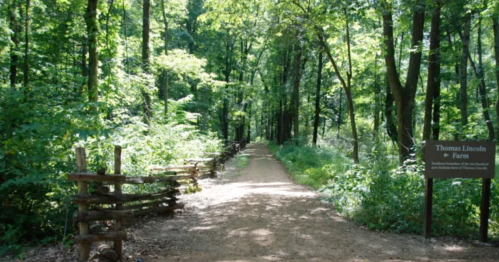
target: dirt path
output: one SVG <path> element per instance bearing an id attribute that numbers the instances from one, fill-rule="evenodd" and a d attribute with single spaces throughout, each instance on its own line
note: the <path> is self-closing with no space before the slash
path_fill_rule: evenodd
<path id="1" fill-rule="evenodd" d="M 419 236 L 372 232 L 344 219 L 335 212 L 331 204 L 321 202 L 317 199 L 317 195 L 306 188 L 293 183 L 280 163 L 272 157 L 270 152 L 264 144 L 251 144 L 244 153 L 249 154 L 250 163 L 242 175 L 228 180 L 205 181 L 203 192 L 182 197 L 187 209 L 169 221 L 161 218 L 149 220 L 139 229 L 132 230 L 133 240 L 128 246 L 133 249 L 133 242 L 147 242 L 151 251 L 143 251 L 140 255 L 143 261 L 199 261 L 234 262 L 285 261 L 468 261 L 499 261 L 499 248 L 490 247 L 454 242 L 450 244 L 442 240 L 426 242 Z"/>

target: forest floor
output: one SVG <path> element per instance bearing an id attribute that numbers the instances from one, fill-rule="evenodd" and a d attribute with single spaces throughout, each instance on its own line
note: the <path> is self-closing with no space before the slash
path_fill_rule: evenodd
<path id="1" fill-rule="evenodd" d="M 172 261 L 232 262 L 309 261 L 367 262 L 374 261 L 444 261 L 448 262 L 481 261 L 499 261 L 499 247 L 450 238 L 441 238 L 426 240 L 421 236 L 370 231 L 360 225 L 347 220 L 337 213 L 332 204 L 321 201 L 319 195 L 306 187 L 295 184 L 286 172 L 282 164 L 274 158 L 264 143 L 253 143 L 243 153 L 249 157 L 249 166 L 243 170 L 239 170 L 229 163 L 227 171 L 222 173 L 219 179 L 200 180 L 203 190 L 199 193 L 181 196 L 181 202 L 186 204 L 185 209 L 176 213 L 172 219 L 159 216 L 143 218 L 128 229 L 130 240 L 124 243 L 125 261 L 161 262 Z M 76 249 L 67 250 L 53 248 L 29 254 L 27 261 L 76 261 Z"/>

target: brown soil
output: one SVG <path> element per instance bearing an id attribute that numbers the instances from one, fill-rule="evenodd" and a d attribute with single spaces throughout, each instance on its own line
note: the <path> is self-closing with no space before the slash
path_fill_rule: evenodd
<path id="1" fill-rule="evenodd" d="M 373 232 L 345 219 L 335 212 L 331 204 L 321 202 L 316 194 L 305 187 L 293 183 L 280 163 L 272 157 L 271 153 L 264 144 L 256 143 L 250 145 L 244 153 L 249 155 L 250 163 L 241 176 L 224 179 L 203 182 L 203 191 L 196 194 L 183 196 L 182 200 L 186 205 L 186 209 L 171 220 L 154 219 L 133 233 L 136 241 L 140 239 L 153 244 L 141 254 L 143 261 L 163 262 L 168 261 L 204 261 L 231 262 L 283 261 L 467 261 L 499 261 L 499 248 L 445 239 L 426 241 L 420 236 Z"/>

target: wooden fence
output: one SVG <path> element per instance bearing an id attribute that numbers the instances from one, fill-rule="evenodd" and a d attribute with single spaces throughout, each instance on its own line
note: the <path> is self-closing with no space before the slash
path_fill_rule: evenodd
<path id="1" fill-rule="evenodd" d="M 77 173 L 68 174 L 68 180 L 78 182 L 78 194 L 73 196 L 73 203 L 78 205 L 78 212 L 73 219 L 79 224 L 79 235 L 75 237 L 75 243 L 80 244 L 80 260 L 88 260 L 92 242 L 114 241 L 114 248 L 104 244 L 98 247 L 99 256 L 112 260 L 122 259 L 122 241 L 127 239 L 126 233 L 123 229 L 124 220 L 152 213 L 172 212 L 177 209 L 184 208 L 183 204 L 177 202 L 181 184 L 190 183 L 198 187 L 198 179 L 203 176 L 216 177 L 216 171 L 223 168 L 223 164 L 231 157 L 238 153 L 241 149 L 238 143 L 232 143 L 221 153 L 205 153 L 211 158 L 185 159 L 185 166 L 152 167 L 152 171 L 157 172 L 152 176 L 139 176 L 135 177 L 121 175 L 121 146 L 114 146 L 115 174 L 106 174 L 105 169 L 101 169 L 95 173 L 88 173 L 85 148 L 76 148 Z M 161 191 L 145 194 L 122 194 L 122 185 L 152 184 L 150 183 L 162 183 Z M 113 221 L 112 225 L 103 230 L 101 224 L 94 221 Z"/>

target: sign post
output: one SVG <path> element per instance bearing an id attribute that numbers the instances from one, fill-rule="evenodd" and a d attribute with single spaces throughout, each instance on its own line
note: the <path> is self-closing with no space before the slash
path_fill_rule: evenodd
<path id="1" fill-rule="evenodd" d="M 424 223 L 424 234 L 425 238 L 430 238 L 431 236 L 432 215 L 432 206 L 433 186 L 433 178 L 426 178 L 425 185 L 425 209 L 424 214 L 425 218 Z"/>
<path id="2" fill-rule="evenodd" d="M 485 242 L 488 240 L 487 234 L 490 211 L 490 203 L 491 179 L 494 178 L 495 162 L 495 145 L 493 142 L 471 141 L 426 141 L 425 150 L 425 181 L 426 179 L 424 237 L 431 238 L 432 208 L 433 178 L 483 178 L 480 223 L 480 241 Z"/>
<path id="3" fill-rule="evenodd" d="M 488 240 L 488 222 L 490 215 L 490 206 L 491 184 L 491 179 L 487 178 L 483 178 L 482 191 L 482 196 L 480 220 L 480 241 L 483 242 L 487 242 Z"/>

